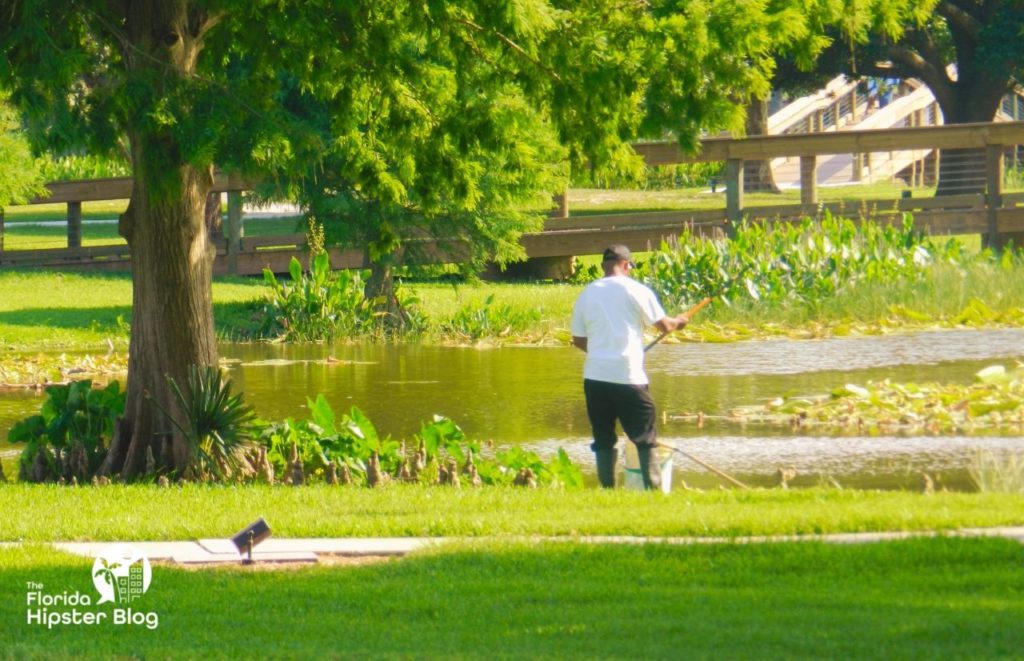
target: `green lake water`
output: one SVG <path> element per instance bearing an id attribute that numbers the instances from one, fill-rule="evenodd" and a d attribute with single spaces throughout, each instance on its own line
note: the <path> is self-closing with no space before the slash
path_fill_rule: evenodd
<path id="1" fill-rule="evenodd" d="M 589 429 L 583 403 L 581 377 L 584 354 L 571 348 L 510 347 L 486 349 L 393 345 L 306 345 L 231 344 L 222 346 L 222 355 L 231 361 L 230 376 L 262 418 L 304 417 L 306 398 L 322 392 L 338 414 L 358 405 L 385 434 L 408 439 L 435 413 L 456 419 L 469 436 L 501 445 L 523 444 L 546 455 L 562 447 L 590 470 Z M 1024 329 L 976 331 L 955 331 L 816 341 L 775 340 L 714 345 L 657 345 L 646 360 L 652 393 L 661 411 L 669 415 L 702 411 L 710 417 L 727 413 L 730 408 L 788 394 L 821 394 L 846 383 L 862 384 L 870 380 L 968 382 L 980 368 L 997 363 L 1011 367 L 1024 357 Z M 796 486 L 834 480 L 845 487 L 916 487 L 923 471 L 938 477 L 941 485 L 969 489 L 967 467 L 980 448 L 1024 450 L 1024 437 L 836 437 L 792 434 L 788 428 L 743 427 L 710 419 L 701 428 L 691 422 L 667 422 L 659 427 L 660 438 L 754 484 L 771 484 L 780 465 L 797 468 Z M 12 421 L 37 411 L 41 397 L 30 393 L 0 394 L 0 435 L 3 439 Z M 701 467 L 677 463 L 677 477 L 697 486 L 714 486 L 718 480 Z M 1 452 L 15 452 L 17 448 L 0 442 Z"/>

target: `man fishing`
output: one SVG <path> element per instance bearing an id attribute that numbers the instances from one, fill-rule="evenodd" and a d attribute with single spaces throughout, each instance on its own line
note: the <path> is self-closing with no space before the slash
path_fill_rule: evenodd
<path id="1" fill-rule="evenodd" d="M 617 434 L 615 426 L 617 419 L 629 439 L 636 445 L 645 490 L 660 490 L 661 477 L 654 450 L 656 446 L 656 409 L 649 392 L 649 381 L 643 367 L 644 353 L 643 332 L 646 325 L 653 325 L 665 334 L 686 326 L 690 319 L 686 313 L 673 317 L 668 317 L 653 291 L 629 276 L 634 266 L 630 249 L 623 245 L 613 245 L 604 250 L 602 264 L 604 276 L 586 287 L 575 303 L 571 325 L 573 344 L 587 354 L 584 369 L 584 392 L 594 440 L 591 447 L 595 454 L 598 477 L 602 488 L 614 488 Z"/>

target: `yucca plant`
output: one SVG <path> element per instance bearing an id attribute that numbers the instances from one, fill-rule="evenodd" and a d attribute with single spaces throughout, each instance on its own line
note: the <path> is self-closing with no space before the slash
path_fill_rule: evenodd
<path id="1" fill-rule="evenodd" d="M 226 379 L 219 368 L 207 366 L 189 366 L 185 392 L 172 377 L 168 376 L 168 383 L 184 417 L 181 423 L 171 415 L 166 415 L 187 440 L 190 457 L 186 474 L 198 478 L 212 477 L 221 481 L 233 477 L 246 465 L 245 451 L 252 446 L 255 415 L 252 407 L 244 403 L 242 394 L 232 394 L 230 380 Z"/>

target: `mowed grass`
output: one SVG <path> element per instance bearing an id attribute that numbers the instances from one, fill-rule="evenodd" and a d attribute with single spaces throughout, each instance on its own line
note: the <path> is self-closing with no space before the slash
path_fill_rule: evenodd
<path id="1" fill-rule="evenodd" d="M 5 271 L 0 272 L 0 348 L 11 351 L 80 350 L 85 351 L 106 350 L 108 338 L 117 346 L 126 346 L 130 324 L 132 292 L 130 275 L 126 273 L 57 273 L 41 271 Z M 213 287 L 215 317 L 220 323 L 220 332 L 229 333 L 239 325 L 251 327 L 253 304 L 261 298 L 264 288 L 262 280 L 251 278 L 216 278 Z"/>
<path id="2" fill-rule="evenodd" d="M 4 251 L 20 251 L 53 249 L 65 249 L 68 245 L 66 224 L 52 224 L 64 220 L 63 216 L 53 218 L 44 216 L 37 220 L 28 220 L 20 219 L 15 222 L 7 222 L 4 233 Z M 111 221 L 116 219 L 116 215 L 98 213 L 92 214 L 101 217 L 93 219 L 84 219 L 81 230 L 81 244 L 85 247 L 113 245 L 125 245 L 125 240 L 119 235 L 117 223 Z M 302 233 L 303 229 L 296 217 L 282 217 L 280 218 L 252 218 L 244 223 L 244 236 L 249 237 L 277 236 Z"/>
<path id="3" fill-rule="evenodd" d="M 31 580 L 50 592 L 77 591 L 97 598 L 90 578 L 92 561 L 33 546 L 0 549 L 0 574 L 10 596 L 0 601 L 5 656 L 16 658 L 236 658 L 255 654 L 263 658 L 989 658 L 1018 656 L 1024 647 L 1024 548 L 1009 540 L 940 538 L 864 545 L 775 544 L 688 546 L 623 546 L 564 543 L 463 545 L 419 553 L 401 560 L 355 567 L 318 566 L 288 571 L 255 571 L 242 567 L 196 570 L 157 565 L 148 592 L 131 605 L 134 611 L 157 613 L 158 627 L 112 625 L 44 627 L 27 624 L 25 590 Z M 112 605 L 87 608 L 110 613 Z"/>
<path id="4" fill-rule="evenodd" d="M 106 487 L 69 487 L 17 484 L 0 486 L 0 541 L 109 540 L 166 540 L 229 536 L 258 517 L 265 517 L 278 537 L 455 536 L 579 535 L 708 536 L 776 535 L 899 530 L 914 531 L 1024 525 L 1024 495 L 947 493 L 924 495 L 914 493 L 827 489 L 679 492 L 667 495 L 625 491 L 502 488 L 460 489 L 395 484 L 383 489 L 312 485 L 301 487 L 183 485 L 165 489 L 150 485 L 114 485 Z"/>
<path id="5" fill-rule="evenodd" d="M 679 209 L 696 210 L 725 209 L 725 188 L 721 178 L 714 193 L 708 186 L 658 190 L 638 190 L 573 188 L 568 191 L 568 204 L 571 214 L 587 215 L 601 213 Z M 863 203 L 869 208 L 874 205 L 881 209 L 892 208 L 894 203 L 908 187 L 897 183 L 878 183 L 867 185 L 818 187 L 817 194 L 820 202 L 848 201 L 856 211 Z M 765 193 L 749 192 L 744 194 L 744 206 L 751 208 L 778 205 L 801 204 L 801 191 L 797 189 L 787 189 L 777 193 Z M 934 196 L 934 187 L 913 188 L 914 197 L 929 198 Z"/>

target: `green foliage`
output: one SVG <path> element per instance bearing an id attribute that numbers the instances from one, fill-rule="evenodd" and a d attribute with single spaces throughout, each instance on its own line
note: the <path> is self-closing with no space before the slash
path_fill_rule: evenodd
<path id="1" fill-rule="evenodd" d="M 860 223 L 827 215 L 821 222 L 806 219 L 800 223 L 740 224 L 733 239 L 711 239 L 693 236 L 687 229 L 674 245 L 663 244 L 637 271 L 637 276 L 654 289 L 664 301 L 682 304 L 691 303 L 720 291 L 726 301 L 748 300 L 763 305 L 798 304 L 813 307 L 864 282 L 886 283 L 920 278 L 937 259 L 957 264 L 965 257 L 961 246 L 953 240 L 944 245 L 937 244 L 915 230 L 909 216 L 905 216 L 902 225 Z"/>
<path id="2" fill-rule="evenodd" d="M 466 340 L 475 341 L 489 337 L 501 337 L 523 332 L 541 320 L 542 310 L 536 308 L 528 309 L 517 309 L 507 304 L 495 304 L 495 295 L 491 294 L 482 301 L 465 304 L 456 311 L 449 320 L 443 322 L 442 329 L 445 334 Z"/>
<path id="3" fill-rule="evenodd" d="M 826 53 L 825 66 L 836 67 L 848 75 L 920 80 L 930 88 L 940 106 L 945 124 L 993 121 L 1002 97 L 1021 82 L 1024 71 L 1024 40 L 1019 39 L 1024 26 L 1024 9 L 1016 2 L 981 3 L 970 0 L 939 2 L 932 0 L 871 0 L 857 3 L 844 3 L 840 24 L 843 38 L 835 39 Z M 931 73 L 957 70 L 955 78 Z M 961 172 L 949 171 L 953 178 L 960 176 Z"/>
<path id="4" fill-rule="evenodd" d="M 80 180 L 121 177 L 131 176 L 131 167 L 121 159 L 93 155 L 89 154 L 80 155 L 75 154 L 56 157 L 50 156 L 40 159 L 38 164 L 43 178 L 46 182 L 55 181 Z"/>
<path id="5" fill-rule="evenodd" d="M 17 114 L 9 104 L 7 96 L 0 88 L 0 209 L 11 204 L 20 204 L 35 196 L 45 194 L 44 176 L 33 159 L 26 135 L 21 129 Z"/>
<path id="6" fill-rule="evenodd" d="M 398 443 L 388 438 L 381 439 L 373 425 L 360 409 L 354 406 L 348 414 L 339 419 L 322 394 L 318 394 L 316 400 L 307 398 L 307 407 L 311 414 L 310 419 L 298 420 L 291 418 L 267 426 L 260 432 L 260 440 L 267 448 L 267 457 L 278 475 L 285 475 L 294 451 L 307 476 L 322 478 L 329 462 L 338 467 L 347 466 L 354 476 L 365 483 L 367 466 L 372 453 L 378 453 L 382 470 L 389 472 L 396 470 L 399 463 Z"/>
<path id="7" fill-rule="evenodd" d="M 47 398 L 42 405 L 40 413 L 18 421 L 12 427 L 8 436 L 9 442 L 26 444 L 19 461 L 19 473 L 22 480 L 41 481 L 76 478 L 81 481 L 91 477 L 104 458 L 118 418 L 124 411 L 125 395 L 116 380 L 103 388 L 94 388 L 91 380 L 78 380 L 65 385 L 53 385 L 46 387 Z M 77 456 L 72 464 L 72 454 L 84 451 L 84 458 Z M 45 461 L 44 466 L 37 457 Z"/>
<path id="8" fill-rule="evenodd" d="M 244 452 L 251 447 L 255 415 L 251 406 L 245 404 L 242 394 L 232 394 L 230 382 L 217 367 L 189 366 L 187 378 L 187 389 L 183 390 L 173 378 L 166 379 L 184 419 L 180 420 L 166 411 L 162 411 L 186 440 L 190 454 L 188 467 L 184 472 L 185 479 L 214 480 L 221 481 L 241 476 L 247 466 Z M 157 401 L 153 398 L 152 403 L 159 408 Z"/>
<path id="9" fill-rule="evenodd" d="M 708 187 L 714 179 L 721 180 L 724 164 L 719 162 L 703 162 L 668 165 L 645 166 L 638 177 L 614 176 L 603 176 L 590 170 L 573 174 L 572 186 L 576 187 L 591 188 L 604 188 L 616 190 L 666 190 L 678 188 Z"/>
<path id="10" fill-rule="evenodd" d="M 983 448 L 974 457 L 969 469 L 969 473 L 979 492 L 986 493 L 1006 493 L 1017 494 L 1024 493 L 1024 454 L 1018 451 L 1006 450 L 997 453 Z"/>
<path id="11" fill-rule="evenodd" d="M 369 271 L 331 270 L 328 253 L 318 252 L 311 256 L 309 270 L 304 272 L 298 259 L 293 256 L 289 265 L 291 283 L 281 283 L 269 269 L 264 269 L 264 279 L 270 289 L 264 311 L 262 335 L 278 337 L 287 341 L 318 341 L 341 337 L 354 337 L 371 333 L 379 316 L 375 311 L 376 300 L 365 298 L 364 281 L 369 275 Z"/>
<path id="12" fill-rule="evenodd" d="M 480 443 L 466 438 L 460 427 L 448 417 L 436 415 L 422 425 L 412 441 L 417 451 L 409 450 L 404 442 L 380 437 L 374 425 L 358 407 L 352 407 L 349 413 L 339 418 L 320 393 L 315 400 L 306 398 L 310 418 L 302 420 L 289 419 L 263 427 L 259 439 L 267 449 L 267 458 L 278 475 L 287 475 L 293 456 L 301 463 L 306 478 L 324 479 L 329 463 L 337 468 L 346 467 L 355 483 L 366 485 L 371 456 L 376 453 L 381 471 L 396 479 L 430 484 L 436 480 L 440 470 L 450 459 L 465 472 L 472 462 L 483 485 L 511 485 L 520 470 L 529 468 L 539 483 L 577 488 L 583 486 L 582 473 L 562 450 L 551 462 L 545 463 L 536 454 L 515 448 L 487 457 Z M 422 453 L 423 466 L 415 470 L 416 453 Z"/>
<path id="13" fill-rule="evenodd" d="M 940 434 L 965 434 L 979 432 L 1017 432 L 1024 423 L 1024 373 L 1020 369 L 1011 372 L 1000 366 L 992 366 L 976 373 L 976 383 L 968 385 L 955 384 L 870 382 L 865 385 L 847 384 L 836 388 L 828 395 L 775 398 L 762 405 L 744 406 L 731 411 L 729 419 L 742 423 L 756 422 L 837 430 L 852 430 L 873 435 L 881 433 Z"/>

